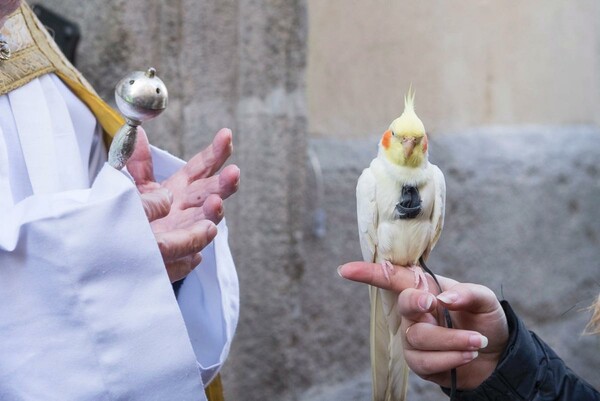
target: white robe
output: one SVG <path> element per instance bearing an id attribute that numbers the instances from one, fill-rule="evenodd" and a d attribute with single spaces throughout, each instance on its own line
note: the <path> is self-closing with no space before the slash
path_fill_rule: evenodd
<path id="1" fill-rule="evenodd" d="M 217 239 L 202 251 L 204 261 L 185 280 L 176 299 L 136 189 L 129 177 L 106 164 L 96 121 L 90 111 L 53 75 L 45 75 L 0 98 L 0 400 L 81 400 L 206 400 L 202 386 L 215 376 L 227 355 L 237 322 L 239 299 L 238 282 L 228 245 L 226 224 L 220 223 Z M 157 180 L 165 179 L 183 163 L 163 151 L 152 149 Z"/>

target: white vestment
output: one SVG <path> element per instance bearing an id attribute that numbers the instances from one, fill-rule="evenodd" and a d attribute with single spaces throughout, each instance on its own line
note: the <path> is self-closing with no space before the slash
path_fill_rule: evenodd
<path id="1" fill-rule="evenodd" d="M 237 322 L 239 299 L 237 276 L 227 242 L 227 227 L 222 221 L 217 238 L 202 251 L 203 261 L 185 280 L 176 299 L 135 186 L 127 175 L 107 165 L 95 117 L 55 75 L 42 76 L 0 98 L 0 400 L 12 401 L 189 400 L 205 400 L 203 386 L 215 376 L 227 355 Z M 178 169 L 184 162 L 158 149 L 152 149 L 156 179 L 160 181 Z"/>

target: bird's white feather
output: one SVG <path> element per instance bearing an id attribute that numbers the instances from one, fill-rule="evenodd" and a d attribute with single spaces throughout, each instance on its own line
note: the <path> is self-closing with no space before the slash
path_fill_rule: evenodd
<path id="1" fill-rule="evenodd" d="M 438 167 L 425 160 L 423 168 L 407 168 L 393 165 L 385 160 L 381 152 L 368 168 L 363 171 L 357 183 L 357 212 L 360 242 L 364 261 L 381 262 L 388 261 L 396 265 L 407 266 L 417 264 L 420 257 L 427 256 L 439 238 L 443 226 L 444 216 L 445 184 L 443 175 Z M 397 309 L 397 294 L 371 286 L 370 290 L 371 306 L 371 358 L 374 401 L 405 401 L 407 386 L 408 368 L 404 359 L 403 350 L 399 329 L 401 321 Z M 394 209 L 399 200 L 399 196 L 403 185 L 418 186 L 422 201 L 422 212 L 416 219 L 400 220 L 394 217 Z"/>
<path id="2" fill-rule="evenodd" d="M 356 189 L 357 203 L 357 216 L 360 242 L 363 260 L 373 262 L 375 261 L 375 254 L 377 243 L 377 239 L 376 230 L 378 217 L 376 201 L 376 180 L 372 173 L 370 168 L 366 168 L 359 178 Z"/>
<path id="3" fill-rule="evenodd" d="M 431 251 L 432 251 L 440 237 L 444 225 L 445 213 L 445 202 L 446 190 L 445 179 L 443 173 L 436 165 L 430 164 L 433 171 L 433 183 L 435 190 L 435 194 L 433 208 L 431 218 L 431 225 L 434 231 L 428 246 L 423 254 L 423 258 L 426 262 Z"/>

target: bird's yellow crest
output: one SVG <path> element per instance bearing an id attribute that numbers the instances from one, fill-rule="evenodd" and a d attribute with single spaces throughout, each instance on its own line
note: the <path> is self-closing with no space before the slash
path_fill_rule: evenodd
<path id="1" fill-rule="evenodd" d="M 411 86 L 404 98 L 405 102 L 405 107 L 403 113 L 391 123 L 389 128 L 384 134 L 381 141 L 381 145 L 386 158 L 391 162 L 398 165 L 410 167 L 417 167 L 421 165 L 426 158 L 428 141 L 423 123 L 416 114 L 414 105 L 415 93 Z"/>

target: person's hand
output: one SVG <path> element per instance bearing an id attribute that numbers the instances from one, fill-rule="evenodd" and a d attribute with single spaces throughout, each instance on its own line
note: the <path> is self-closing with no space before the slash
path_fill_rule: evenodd
<path id="1" fill-rule="evenodd" d="M 347 279 L 369 284 L 399 293 L 398 301 L 399 311 L 402 317 L 401 329 L 407 364 L 420 377 L 446 387 L 450 387 L 450 370 L 457 367 L 457 388 L 465 390 L 474 389 L 490 376 L 496 367 L 508 341 L 508 328 L 505 314 L 495 294 L 488 288 L 481 285 L 462 283 L 437 275 L 443 292 L 438 295 L 437 286 L 428 274 L 430 293 L 414 288 L 414 273 L 405 268 L 395 267 L 387 280 L 380 265 L 363 262 L 352 262 L 342 266 L 337 270 L 341 276 Z M 444 327 L 443 307 L 447 308 L 450 312 L 454 328 L 450 329 Z"/>
<path id="2" fill-rule="evenodd" d="M 190 159 L 188 163 L 165 181 L 159 183 L 154 179 L 152 162 L 147 135 L 139 126 L 135 151 L 127 163 L 127 168 L 141 194 L 143 206 L 154 233 L 171 282 L 181 280 L 201 262 L 200 251 L 213 240 L 217 233 L 216 225 L 223 217 L 223 200 L 236 192 L 239 185 L 240 170 L 236 165 L 227 166 L 220 173 L 216 174 L 232 153 L 232 132 L 228 129 L 222 129 L 216 135 L 211 145 Z"/>

